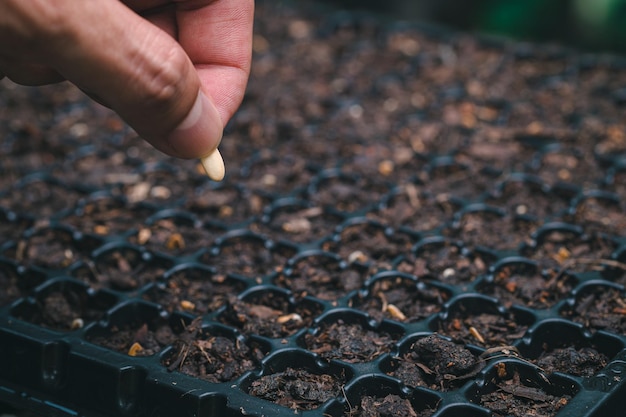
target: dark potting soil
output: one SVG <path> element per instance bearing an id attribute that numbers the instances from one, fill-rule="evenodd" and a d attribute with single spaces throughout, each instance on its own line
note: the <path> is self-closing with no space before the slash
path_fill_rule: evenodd
<path id="1" fill-rule="evenodd" d="M 340 396 L 342 387 L 345 381 L 341 378 L 326 374 L 313 373 L 305 369 L 293 368 L 288 368 L 283 371 L 264 376 L 252 382 L 248 392 L 252 395 L 268 400 L 292 409 L 294 412 L 318 408 L 327 401 Z"/>
<path id="2" fill-rule="evenodd" d="M 251 80 L 242 106 L 227 128 L 221 148 L 229 174 L 219 185 L 205 178 L 197 162 L 168 159 L 138 138 L 121 120 L 67 84 L 26 90 L 2 80 L 0 166 L 0 308 L 15 320 L 120 353 L 126 361 L 142 355 L 173 375 L 181 373 L 225 386 L 253 379 L 243 391 L 293 410 L 313 410 L 336 398 L 347 416 L 430 415 L 437 412 L 403 393 L 363 394 L 346 405 L 349 378 L 294 365 L 275 372 L 266 360 L 271 350 L 306 350 L 325 363 L 341 362 L 358 373 L 376 363 L 383 378 L 399 380 L 414 391 L 441 394 L 481 380 L 479 394 L 472 401 L 498 416 L 553 416 L 577 393 L 558 391 L 549 378 L 555 373 L 590 379 L 608 366 L 619 349 L 587 340 L 600 333 L 622 336 L 626 328 L 624 245 L 626 200 L 626 137 L 622 102 L 613 98 L 626 82 L 622 65 L 545 45 L 495 44 L 464 34 L 442 36 L 408 26 L 387 26 L 351 15 L 324 17 L 258 1 Z M 546 316 L 582 326 L 580 339 L 561 346 L 535 330 Z M 115 312 L 128 301 L 148 304 L 156 309 L 153 320 L 131 314 L 126 323 Z M 537 380 L 519 374 L 514 367 L 534 367 Z M 339 308 L 361 317 L 358 325 L 337 314 Z M 527 335 L 538 349 L 526 355 Z"/>
<path id="3" fill-rule="evenodd" d="M 570 395 L 554 395 L 537 386 L 523 382 L 518 373 L 513 373 L 513 375 L 506 375 L 496 383 L 494 392 L 483 394 L 480 399 L 480 404 L 490 409 L 497 416 L 504 416 L 524 417 L 530 415 L 542 417 L 548 417 L 556 415 L 560 409 L 567 405 L 570 399 Z"/>
<path id="4" fill-rule="evenodd" d="M 323 325 L 316 334 L 306 334 L 304 338 L 304 344 L 308 350 L 318 354 L 323 358 L 328 360 L 332 359 L 336 359 L 351 363 L 370 362 L 380 355 L 390 350 L 395 339 L 385 332 L 380 332 L 369 330 L 358 324 L 348 324 L 340 322 L 336 322 L 328 325 Z"/>
<path id="5" fill-rule="evenodd" d="M 230 381 L 259 366 L 264 353 L 259 347 L 249 346 L 243 341 L 239 339 L 226 337 L 222 335 L 214 335 L 209 331 L 201 329 L 201 318 L 191 322 L 178 337 L 162 360 L 162 364 L 167 367 L 168 371 L 177 371 L 215 383 Z"/>
<path id="6" fill-rule="evenodd" d="M 344 417 L 386 417 L 399 416 L 422 417 L 428 417 L 432 415 L 433 411 L 429 409 L 421 410 L 415 408 L 410 400 L 394 394 L 390 394 L 384 397 L 363 396 L 360 403 L 346 413 Z"/>

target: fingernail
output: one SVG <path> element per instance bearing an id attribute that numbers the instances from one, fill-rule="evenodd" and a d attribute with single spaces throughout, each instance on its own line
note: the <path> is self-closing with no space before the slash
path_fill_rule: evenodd
<path id="1" fill-rule="evenodd" d="M 168 143 L 173 150 L 176 156 L 183 158 L 194 158 L 208 155 L 216 149 L 220 142 L 222 137 L 223 129 L 220 116 L 215 106 L 204 93 L 199 92 L 194 104 L 186 117 L 172 133 L 168 138 Z"/>

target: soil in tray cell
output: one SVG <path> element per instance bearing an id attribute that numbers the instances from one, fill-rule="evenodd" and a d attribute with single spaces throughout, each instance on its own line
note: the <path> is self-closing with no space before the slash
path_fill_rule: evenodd
<path id="1" fill-rule="evenodd" d="M 178 169 L 173 166 L 167 166 L 165 165 L 161 167 L 157 166 L 151 167 L 145 172 L 138 174 L 134 181 L 123 185 L 122 193 L 131 203 L 142 202 L 156 206 L 169 205 L 183 198 L 194 183 L 203 181 L 206 177 L 188 175 L 191 170 Z"/>
<path id="2" fill-rule="evenodd" d="M 570 275 L 561 273 L 549 272 L 545 274 L 530 265 L 524 264 L 510 264 L 498 269 L 493 276 L 493 280 L 480 284 L 478 289 L 480 293 L 496 297 L 504 306 L 508 308 L 515 304 L 537 309 L 544 309 L 549 308 L 567 297 L 578 281 Z"/>
<path id="3" fill-rule="evenodd" d="M 621 201 L 626 201 L 626 163 L 622 166 L 611 175 L 610 179 L 604 188 L 615 193 L 620 197 Z"/>
<path id="4" fill-rule="evenodd" d="M 385 178 L 396 183 L 404 183 L 412 177 L 422 168 L 425 163 L 423 159 L 418 159 L 411 148 L 405 144 L 394 144 L 386 142 L 377 142 L 369 144 L 355 145 L 354 150 L 355 154 L 352 158 L 348 158 L 342 165 L 344 172 L 356 173 L 365 177 L 372 178 Z"/>
<path id="5" fill-rule="evenodd" d="M 115 304 L 115 299 L 102 294 L 91 297 L 83 287 L 76 285 L 58 285 L 53 288 L 48 288 L 43 292 L 36 295 L 34 305 L 23 303 L 17 306 L 12 310 L 12 314 L 26 321 L 55 330 L 65 331 L 78 330 L 91 322 L 96 321 L 104 317 L 105 312 Z"/>
<path id="6" fill-rule="evenodd" d="M 351 363 L 359 363 L 371 361 L 382 354 L 388 352 L 396 340 L 392 336 L 385 332 L 380 332 L 369 330 L 358 324 L 347 324 L 342 321 L 338 321 L 330 324 L 323 324 L 317 334 L 306 334 L 304 338 L 304 343 L 307 349 L 315 353 L 328 360 L 332 359 L 336 359 Z"/>
<path id="7" fill-rule="evenodd" d="M 420 181 L 427 185 L 427 190 L 440 199 L 453 197 L 461 199 L 475 199 L 483 193 L 492 189 L 495 185 L 496 179 L 486 174 L 478 172 L 474 172 L 471 167 L 450 161 L 442 164 L 433 166 L 428 172 L 421 172 L 418 177 Z M 472 178 L 472 181 L 467 181 L 468 178 Z"/>
<path id="8" fill-rule="evenodd" d="M 590 377 L 594 375 L 607 365 L 611 359 L 608 356 L 591 347 L 586 347 L 566 346 L 568 347 L 558 348 L 544 352 L 536 359 L 532 361 L 546 373 L 561 372 L 576 376 Z"/>
<path id="9" fill-rule="evenodd" d="M 289 289 L 299 298 L 310 296 L 329 301 L 334 301 L 360 288 L 368 276 L 366 269 L 355 265 L 347 266 L 339 259 L 327 253 L 321 253 L 315 255 L 305 256 L 297 260 L 294 264 L 289 266 L 289 272 L 281 273 L 275 280 L 276 285 Z"/>
<path id="10" fill-rule="evenodd" d="M 384 226 L 371 223 L 365 222 L 361 223 L 352 224 L 342 229 L 337 239 L 324 243 L 323 248 L 336 253 L 350 263 L 359 262 L 357 263 L 370 265 L 373 272 L 383 269 L 390 269 L 392 261 L 401 255 L 409 253 L 413 243 L 407 235 L 399 233 L 388 233 Z"/>
<path id="11" fill-rule="evenodd" d="M 266 193 L 270 193 L 278 195 L 284 195 L 289 194 L 292 190 L 304 188 L 308 184 L 312 177 L 312 172 L 307 168 L 308 162 L 305 154 L 299 154 L 279 155 L 269 151 L 261 152 L 260 156 L 244 169 L 245 173 L 239 181 L 239 183 L 252 190 L 261 190 Z"/>
<path id="12" fill-rule="evenodd" d="M 401 272 L 412 274 L 422 279 L 435 280 L 445 284 L 453 285 L 468 284 L 486 272 L 490 264 L 490 257 L 479 252 L 465 252 L 458 246 L 445 241 L 422 245 L 415 253 L 408 256 L 398 262 L 395 269 Z"/>
<path id="13" fill-rule="evenodd" d="M 626 298 L 622 292 L 614 288 L 610 288 L 603 286 L 594 286 L 596 287 L 586 288 L 577 295 L 574 305 L 570 308 L 566 308 L 561 311 L 561 315 L 574 321 L 582 324 L 586 327 L 593 330 L 604 330 L 618 334 L 622 334 L 626 332 Z"/>
<path id="14" fill-rule="evenodd" d="M 4 306 L 14 301 L 22 296 L 22 290 L 18 284 L 20 280 L 18 273 L 13 267 L 4 263 L 0 262 L 0 307 Z"/>
<path id="15" fill-rule="evenodd" d="M 541 219 L 558 214 L 568 208 L 568 199 L 562 198 L 556 193 L 549 192 L 545 190 L 545 184 L 541 182 L 537 182 L 521 178 L 519 179 L 510 179 L 499 186 L 497 191 L 485 199 L 485 203 L 505 208 L 510 215 L 525 216 L 533 216 L 534 218 Z"/>
<path id="16" fill-rule="evenodd" d="M 324 373 L 318 374 L 305 369 L 288 367 L 283 371 L 264 376 L 252 382 L 248 391 L 251 395 L 265 399 L 297 411 L 316 409 L 330 399 L 340 397 L 345 381 L 339 377 Z"/>
<path id="17" fill-rule="evenodd" d="M 375 211 L 368 213 L 368 217 L 375 219 L 393 227 L 398 227 L 403 226 L 413 231 L 420 232 L 430 231 L 439 227 L 452 220 L 454 213 L 460 208 L 459 204 L 447 196 L 442 194 L 439 198 L 423 192 L 418 185 L 409 183 L 403 186 L 401 190 L 384 201 L 383 207 Z"/>
<path id="18" fill-rule="evenodd" d="M 332 207 L 344 213 L 351 213 L 369 206 L 379 203 L 385 193 L 389 191 L 389 185 L 380 181 L 375 181 L 364 178 L 342 176 L 327 177 L 317 183 L 309 198 L 312 202 L 323 207 Z"/>
<path id="19" fill-rule="evenodd" d="M 270 338 L 287 337 L 312 324 L 314 318 L 321 313 L 322 309 L 320 305 L 303 301 L 295 305 L 291 305 L 284 295 L 271 292 L 263 292 L 247 298 L 247 302 L 231 296 L 224 311 L 219 315 L 218 320 L 223 323 L 237 328 L 246 335 L 254 334 Z"/>
<path id="20" fill-rule="evenodd" d="M 405 384 L 412 387 L 422 386 L 436 390 L 445 391 L 456 388 L 475 376 L 485 366 L 485 362 L 461 344 L 454 343 L 436 335 L 429 335 L 411 343 L 410 347 L 402 355 L 391 360 L 386 371 L 388 375 L 398 378 Z"/>
<path id="21" fill-rule="evenodd" d="M 155 318 L 151 320 L 139 320 L 119 325 L 112 325 L 104 335 L 88 335 L 87 338 L 90 342 L 118 352 L 126 354 L 130 356 L 150 356 L 159 352 L 164 348 L 178 339 L 175 330 L 164 320 L 160 318 Z"/>
<path id="22" fill-rule="evenodd" d="M 489 347 L 509 345 L 524 335 L 529 326 L 519 322 L 513 313 L 497 314 L 486 312 L 477 312 L 472 314 L 468 312 L 454 312 L 448 316 L 446 320 L 438 323 L 438 332 L 442 334 L 462 342 L 485 347 Z"/>
<path id="23" fill-rule="evenodd" d="M 466 165 L 475 165 L 478 172 L 488 170 L 496 172 L 516 172 L 523 171 L 526 165 L 530 162 L 535 150 L 519 141 L 506 129 L 485 127 L 481 129 L 472 130 L 469 143 L 455 154 L 455 160 Z M 466 106 L 473 110 L 481 118 L 497 116 L 500 110 L 498 105 L 488 106 L 465 103 Z"/>
<path id="24" fill-rule="evenodd" d="M 557 182 L 571 183 L 583 186 L 586 188 L 595 188 L 600 181 L 604 176 L 604 172 L 598 166 L 592 152 L 574 147 L 565 147 L 546 153 L 542 156 L 540 166 L 536 174 L 548 183 L 553 184 Z"/>
<path id="25" fill-rule="evenodd" d="M 271 198 L 259 191 L 247 190 L 229 183 L 227 180 L 219 186 L 205 186 L 196 188 L 192 196 L 188 196 L 183 206 L 184 209 L 198 217 L 203 222 L 219 222 L 225 224 L 237 224 L 261 215 L 265 207 L 271 202 Z"/>
<path id="26" fill-rule="evenodd" d="M 139 250 L 128 248 L 120 248 L 107 251 L 97 256 L 95 260 L 88 260 L 74 268 L 71 274 L 76 278 L 89 284 L 95 288 L 107 288 L 122 291 L 134 291 L 148 283 L 153 282 L 160 278 L 169 266 L 166 262 L 160 262 L 156 260 L 146 261 Z"/>
<path id="27" fill-rule="evenodd" d="M 96 248 L 99 242 L 88 240 L 84 240 L 78 245 L 74 240 L 70 231 L 54 228 L 44 228 L 31 235 L 21 239 L 13 246 L 4 251 L 4 255 L 21 263 L 27 266 L 35 266 L 53 269 L 62 269 L 68 267 L 77 261 L 85 259 L 87 253 Z"/>
<path id="28" fill-rule="evenodd" d="M 102 197 L 89 201 L 82 205 L 72 213 L 62 219 L 63 224 L 69 225 L 84 233 L 88 233 L 98 235 L 109 235 L 120 234 L 128 231 L 140 226 L 152 212 L 149 208 L 139 205 L 131 204 L 119 198 L 109 197 Z"/>
<path id="29" fill-rule="evenodd" d="M 6 195 L 0 195 L 0 206 L 11 210 L 21 214 L 29 214 L 37 218 L 46 218 L 63 211 L 72 209 L 79 200 L 84 195 L 78 192 L 53 182 L 42 180 L 38 180 L 25 184 L 24 186 L 10 190 Z"/>
<path id="30" fill-rule="evenodd" d="M 325 237 L 331 236 L 337 226 L 342 222 L 343 218 L 324 209 L 318 206 L 314 206 L 310 207 L 302 205 L 300 206 L 291 206 L 277 207 L 273 209 L 265 221 L 252 224 L 250 228 L 255 231 L 258 231 L 267 235 L 272 239 L 277 241 L 282 240 L 298 243 L 308 243 L 315 242 Z"/>
<path id="31" fill-rule="evenodd" d="M 367 396 L 363 396 L 360 403 L 344 414 L 344 417 L 384 417 L 399 416 L 422 417 L 429 417 L 433 415 L 435 410 L 428 409 L 420 410 L 415 408 L 409 399 L 400 396 L 395 394 L 390 394 L 383 397 Z"/>
<path id="32" fill-rule="evenodd" d="M 537 223 L 527 218 L 520 218 L 489 210 L 480 210 L 463 214 L 457 225 L 444 229 L 444 235 L 453 237 L 462 240 L 466 245 L 474 247 L 478 246 L 489 248 L 493 250 L 512 250 L 518 248 L 522 242 L 530 242 L 532 233 L 537 227 Z"/>
<path id="33" fill-rule="evenodd" d="M 190 255 L 201 249 L 210 248 L 216 238 L 225 232 L 218 228 L 213 228 L 203 227 L 185 219 L 173 217 L 171 218 L 162 218 L 147 226 L 141 226 L 137 232 L 127 239 L 132 243 L 142 245 L 151 251 L 176 256 L 181 256 Z"/>
<path id="34" fill-rule="evenodd" d="M 572 215 L 565 216 L 565 220 L 582 227 L 589 234 L 594 234 L 603 233 L 622 237 L 626 236 L 626 213 L 622 204 L 616 199 L 604 198 L 595 198 L 591 197 L 582 199 L 576 206 L 575 211 Z"/>
<path id="35" fill-rule="evenodd" d="M 553 230 L 544 235 L 536 247 L 524 250 L 525 256 L 537 261 L 540 267 L 552 270 L 558 274 L 568 272 L 573 273 L 578 272 L 603 271 L 612 261 L 608 261 L 616 248 L 615 242 L 600 236 L 594 236 L 585 238 L 567 230 Z"/>
<path id="36" fill-rule="evenodd" d="M 290 246 L 278 245 L 272 248 L 268 248 L 264 239 L 258 236 L 240 236 L 225 240 L 221 245 L 218 252 L 207 251 L 200 257 L 200 261 L 216 269 L 219 275 L 235 274 L 243 276 L 251 279 L 258 280 L 273 273 L 282 270 L 287 260 L 296 254 L 296 250 Z"/>
<path id="37" fill-rule="evenodd" d="M 496 387 L 494 391 L 489 393 L 484 393 L 480 398 L 480 405 L 489 409 L 493 412 L 495 417 L 525 417 L 529 416 L 544 417 L 551 417 L 557 414 L 560 409 L 567 405 L 572 396 L 568 395 L 550 394 L 543 389 L 522 377 L 515 371 L 511 374 L 503 362 L 495 366 L 499 374 L 495 381 Z"/>
<path id="38" fill-rule="evenodd" d="M 367 313 L 376 320 L 388 319 L 403 322 L 413 322 L 421 320 L 441 311 L 443 303 L 449 299 L 450 294 L 436 287 L 417 283 L 414 280 L 397 276 L 377 280 L 370 288 L 368 295 L 365 299 L 355 297 L 351 302 L 354 307 Z"/>
<path id="39" fill-rule="evenodd" d="M 218 334 L 214 334 L 209 330 L 201 328 L 201 319 L 199 318 L 191 322 L 173 343 L 172 348 L 167 352 L 162 360 L 162 364 L 170 371 L 178 371 L 213 383 L 228 382 L 257 367 L 265 353 L 258 347 L 251 346 L 238 339 Z"/>
<path id="40" fill-rule="evenodd" d="M 102 148 L 88 148 L 83 151 L 79 150 L 71 159 L 66 160 L 62 166 L 54 169 L 53 172 L 55 177 L 69 184 L 86 185 L 90 187 L 102 189 L 111 186 L 115 186 L 120 184 L 136 182 L 140 176 L 135 173 L 140 162 L 131 160 L 122 149 L 106 149 L 104 144 Z"/>
<path id="41" fill-rule="evenodd" d="M 144 294 L 143 298 L 157 303 L 164 307 L 168 312 L 182 311 L 194 314 L 206 314 L 217 310 L 228 302 L 229 297 L 237 294 L 245 288 L 245 284 L 237 279 L 220 276 L 216 276 L 208 269 L 197 267 L 189 267 L 175 271 L 167 278 L 165 283 L 160 283 L 152 287 Z"/>
<path id="42" fill-rule="evenodd" d="M 19 239 L 22 235 L 22 233 L 26 230 L 32 225 L 32 221 L 20 218 L 14 219 L 9 219 L 2 210 L 0 212 L 0 247 L 10 241 L 15 241 Z"/>

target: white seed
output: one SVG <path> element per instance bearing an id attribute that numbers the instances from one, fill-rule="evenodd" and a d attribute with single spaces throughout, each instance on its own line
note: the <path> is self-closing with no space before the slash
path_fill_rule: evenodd
<path id="1" fill-rule="evenodd" d="M 220 181 L 224 178 L 225 174 L 225 168 L 223 160 L 221 155 L 217 147 L 214 151 L 205 157 L 201 158 L 200 161 L 207 174 L 212 180 L 216 181 Z"/>
<path id="2" fill-rule="evenodd" d="M 357 250 L 349 254 L 348 259 L 348 263 L 352 264 L 358 261 L 362 262 L 366 262 L 368 258 L 367 257 L 362 251 Z"/>
<path id="3" fill-rule="evenodd" d="M 301 322 L 303 321 L 303 318 L 297 313 L 290 313 L 292 314 L 283 315 L 278 317 L 276 321 L 278 322 L 276 323 L 282 324 L 286 323 L 290 321 Z"/>
<path id="4" fill-rule="evenodd" d="M 446 268 L 443 272 L 442 274 L 444 278 L 449 278 L 454 276 L 455 274 L 455 270 L 452 268 Z"/>
<path id="5" fill-rule="evenodd" d="M 75 318 L 72 322 L 70 327 L 71 327 L 72 330 L 75 330 L 80 329 L 84 327 L 84 322 L 82 318 Z"/>

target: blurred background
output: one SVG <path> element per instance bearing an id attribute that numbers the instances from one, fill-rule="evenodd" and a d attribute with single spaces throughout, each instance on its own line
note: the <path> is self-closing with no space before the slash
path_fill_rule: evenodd
<path id="1" fill-rule="evenodd" d="M 351 9 L 366 9 L 398 18 L 430 22 L 465 30 L 501 35 L 517 39 L 544 42 L 556 42 L 593 52 L 610 52 L 622 54 L 626 53 L 626 0 L 319 0 L 320 2 Z"/>

